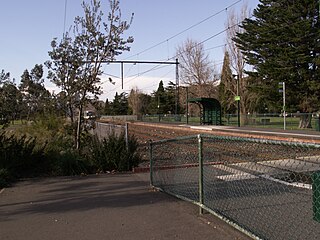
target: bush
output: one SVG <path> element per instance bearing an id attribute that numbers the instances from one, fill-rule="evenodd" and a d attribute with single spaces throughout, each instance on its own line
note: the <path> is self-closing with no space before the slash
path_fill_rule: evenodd
<path id="1" fill-rule="evenodd" d="M 56 135 L 67 135 L 68 127 L 70 127 L 66 125 L 66 121 L 62 118 L 57 117 L 53 115 L 49 115 L 47 116 L 43 116 L 31 122 L 30 122 L 26 125 L 21 126 L 20 128 L 16 130 L 16 135 L 20 134 L 21 135 L 26 135 L 32 137 L 37 138 L 38 141 L 43 143 L 51 141 L 51 139 L 56 137 Z"/>
<path id="2" fill-rule="evenodd" d="M 140 160 L 140 155 L 136 152 L 138 145 L 137 140 L 132 136 L 129 137 L 128 142 L 128 148 L 126 145 L 125 134 L 118 136 L 114 133 L 105 138 L 104 138 L 102 142 L 96 137 L 92 138 L 90 158 L 97 171 L 110 171 L 114 170 L 119 171 L 128 171 L 139 164 Z"/>
<path id="3" fill-rule="evenodd" d="M 69 150 L 65 152 L 60 152 L 53 166 L 53 174 L 56 175 L 70 176 L 90 173 L 90 164 L 76 151 Z"/>
<path id="4" fill-rule="evenodd" d="M 8 170 L 4 168 L 0 168 L 0 188 L 6 187 L 9 186 L 9 185 L 11 181 L 11 179 L 10 174 Z"/>
<path id="5" fill-rule="evenodd" d="M 17 137 L 13 136 L 8 136 L 4 133 L 0 133 L 0 169 L 7 169 L 11 175 L 15 178 L 27 177 L 31 177 L 36 176 L 45 171 L 47 167 L 47 163 L 44 155 L 44 151 L 45 145 L 41 147 L 38 146 L 35 138 L 29 138 L 25 136 Z"/>
<path id="6" fill-rule="evenodd" d="M 140 156 L 137 152 L 138 144 L 136 138 L 132 136 L 129 137 L 127 146 L 124 134 L 118 136 L 114 133 L 100 142 L 97 137 L 85 132 L 81 135 L 82 147 L 81 151 L 75 150 L 73 144 L 73 136 L 67 133 L 64 125 L 59 128 L 59 123 L 49 119 L 47 123 L 39 121 L 36 125 L 31 126 L 29 130 L 23 135 L 22 133 L 18 136 L 8 134 L 4 132 L 0 132 L 0 186 L 7 186 L 11 181 L 19 178 L 43 176 L 74 175 L 93 173 L 103 171 L 128 171 L 139 164 L 140 160 Z M 36 131 L 35 127 L 37 124 L 39 132 L 33 137 L 32 133 Z"/>

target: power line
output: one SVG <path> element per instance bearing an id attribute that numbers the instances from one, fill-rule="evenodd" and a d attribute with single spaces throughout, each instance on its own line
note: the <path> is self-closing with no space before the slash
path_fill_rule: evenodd
<path id="1" fill-rule="evenodd" d="M 220 35 L 230 29 L 238 25 L 243 21 L 239 22 L 234 24 L 235 25 L 230 26 L 223 30 L 211 36 L 200 42 L 193 47 L 195 47 L 208 41 Z M 126 83 L 130 82 L 144 74 L 160 69 L 168 66 L 161 66 L 160 68 L 158 64 L 157 66 L 138 74 L 130 76 L 135 78 L 126 81 Z M 285 24 L 275 29 L 265 31 L 259 34 L 264 34 L 273 32 L 287 27 L 291 27 L 292 23 L 285 23 Z M 223 45 L 218 45 L 204 50 L 206 51 L 217 48 L 224 47 L 228 44 L 221 44 Z M 181 53 L 174 56 L 165 60 L 169 61 L 171 59 L 177 58 L 180 54 L 184 53 L 185 51 Z M 221 62 L 215 63 L 214 66 L 220 65 L 224 62 L 222 60 Z M 298 24 L 304 20 L 302 19 L 300 20 L 293 23 L 293 24 Z M 311 33 L 303 36 L 304 37 L 310 36 L 314 34 L 315 33 Z M 246 19 L 252 19 L 254 16 L 252 14 Z M 117 87 L 112 90 L 108 91 L 109 92 L 116 90 L 119 87 Z M 150 48 L 138 53 L 140 54 L 145 51 L 149 50 Z M 166 40 L 156 45 L 158 45 L 159 45 L 168 40 Z M 156 47 L 157 46 L 155 45 L 152 47 Z M 142 90 L 145 89 L 144 87 Z"/>
<path id="2" fill-rule="evenodd" d="M 220 14 L 221 13 L 228 10 L 228 8 L 230 8 L 242 1 L 243 0 L 238 0 L 225 8 L 215 13 L 195 24 L 194 24 L 187 28 L 168 38 L 167 39 L 160 42 L 138 53 L 130 56 L 125 59 L 128 59 L 132 57 L 146 52 L 158 46 L 168 42 L 170 40 L 171 40 L 176 37 L 182 34 L 199 25 Z"/>

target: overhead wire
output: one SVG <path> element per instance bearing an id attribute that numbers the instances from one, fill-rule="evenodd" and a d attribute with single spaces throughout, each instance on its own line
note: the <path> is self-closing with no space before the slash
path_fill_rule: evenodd
<path id="1" fill-rule="evenodd" d="M 161 65 L 163 66 L 157 65 L 153 67 L 152 68 L 140 73 L 130 76 L 126 77 L 127 78 L 132 78 L 124 82 L 124 84 L 126 84 L 136 79 L 142 75 L 165 67 L 169 67 L 166 65 Z M 228 29 L 233 27 L 239 24 L 239 22 L 215 34 L 196 44 L 193 48 L 210 40 L 220 35 L 228 30 Z M 185 52 L 180 52 L 179 54 L 167 59 L 167 60 L 171 60 L 178 57 L 178 56 L 187 51 L 183 51 Z M 210 50 L 216 48 L 223 47 L 227 44 L 223 44 L 223 45 L 214 46 L 214 47 L 205 50 Z M 221 65 L 224 62 L 222 61 L 218 64 L 214 64 L 213 66 Z M 115 87 L 113 90 L 107 91 L 110 92 L 115 90 L 119 87 Z"/>
<path id="2" fill-rule="evenodd" d="M 194 46 L 192 47 L 195 47 L 208 41 L 222 34 L 232 28 L 240 24 L 240 22 L 238 22 L 234 24 L 217 33 L 212 35 L 204 40 L 198 43 Z M 288 23 L 276 29 L 270 30 L 262 33 L 265 34 L 270 33 L 277 30 L 290 26 L 292 25 Z M 206 51 L 217 48 L 224 47 L 228 44 L 221 44 L 223 45 L 218 45 L 204 50 Z M 158 65 L 146 71 L 141 73 L 140 75 L 156 70 Z M 187 51 L 183 51 L 167 60 L 171 60 L 186 52 Z M 216 63 L 215 62 L 214 66 L 221 65 L 223 62 L 223 60 Z M 249 19 L 251 19 L 253 17 L 252 13 L 248 18 Z M 137 78 L 134 78 L 129 80 L 128 79 L 127 83 L 135 79 Z M 298 23 L 303 20 L 301 20 L 299 22 L 295 22 L 296 25 Z M 312 32 L 311 34 L 306 35 L 304 36 L 312 35 Z M 129 76 L 132 77 L 134 76 Z"/>
<path id="3" fill-rule="evenodd" d="M 216 16 L 232 7 L 242 1 L 243 0 L 239 0 L 235 2 L 215 13 L 198 22 L 183 30 L 166 39 L 138 53 L 128 57 L 125 59 L 128 59 L 134 56 L 138 56 L 143 53 L 148 51 L 164 43 L 167 43 L 168 58 L 167 60 L 173 59 L 175 57 L 169 58 L 169 47 L 168 45 L 170 40 L 182 34 L 199 25 L 203 23 Z M 152 67 L 152 68 L 140 73 L 140 71 L 138 74 L 127 77 L 125 78 L 132 78 L 125 82 L 126 84 L 134 80 L 140 76 L 145 74 L 168 66 L 163 66 L 159 67 L 159 65 L 156 66 Z M 219 33 L 212 36 L 208 39 L 204 40 L 202 43 L 207 41 L 221 34 L 226 31 L 223 31 Z M 210 48 L 211 49 L 217 48 L 223 46 L 225 45 L 219 45 L 221 46 Z M 118 88 L 114 88 L 113 91 L 116 89 Z"/>
<path id="4" fill-rule="evenodd" d="M 207 18 L 176 34 L 169 38 L 142 51 L 137 54 L 133 55 L 127 58 L 129 58 L 141 54 L 154 48 L 164 43 L 168 45 L 168 41 L 198 25 L 214 16 L 214 15 L 212 15 Z M 199 45 L 209 41 L 214 38 L 224 33 L 231 28 L 236 26 L 240 24 L 242 22 L 238 22 L 233 25 L 228 27 L 221 31 L 210 36 L 197 44 L 195 47 Z M 128 80 L 124 83 L 128 83 L 147 73 L 160 69 L 168 66 L 160 66 L 160 68 L 159 65 L 152 67 L 152 68 L 140 73 L 137 74 L 139 75 L 133 75 L 129 76 L 129 78 L 133 78 Z M 264 34 L 272 32 L 276 30 L 282 29 L 286 27 L 291 26 L 292 25 L 288 23 L 288 24 L 283 25 L 276 29 L 270 30 L 263 33 L 261 34 Z M 207 51 L 218 48 L 224 47 L 228 44 L 222 44 L 216 46 L 205 49 L 205 51 Z M 180 55 L 179 54 L 170 58 L 169 57 L 165 60 L 170 60 L 178 57 Z M 241 0 L 234 3 L 223 10 L 227 10 L 227 8 L 236 4 L 241 1 Z M 214 64 L 214 66 L 220 65 L 224 62 L 222 61 L 219 62 Z M 253 17 L 252 13 L 248 18 L 249 20 Z M 112 90 L 108 91 L 109 92 L 113 91 L 119 87 L 117 87 Z M 216 15 L 223 11 L 221 11 L 219 11 L 219 12 L 215 14 Z M 151 86 L 155 86 L 158 84 L 154 84 Z M 142 89 L 142 90 L 147 88 L 146 87 Z M 298 22 L 295 22 L 296 25 Z M 301 21 L 303 20 L 301 19 L 299 22 Z"/>
<path id="5" fill-rule="evenodd" d="M 130 56 L 125 59 L 127 59 L 131 58 L 135 56 L 146 52 L 165 43 L 182 34 L 199 25 L 203 23 L 216 16 L 232 7 L 242 1 L 243 0 L 239 0 L 235 2 L 226 7 L 219 11 L 213 14 L 198 22 L 183 30 L 164 40 L 154 45 L 143 50 L 136 54 Z"/>

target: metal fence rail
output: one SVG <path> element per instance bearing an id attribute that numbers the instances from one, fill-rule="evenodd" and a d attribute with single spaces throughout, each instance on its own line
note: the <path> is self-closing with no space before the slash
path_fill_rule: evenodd
<path id="1" fill-rule="evenodd" d="M 284 142 L 227 137 L 219 137 L 203 135 L 199 135 L 150 143 L 150 173 L 152 185 L 168 193 L 192 202 L 222 218 L 254 238 L 263 239 L 320 239 L 320 192 L 320 183 L 317 189 L 315 178 L 319 175 L 320 167 L 320 145 L 298 144 Z"/>

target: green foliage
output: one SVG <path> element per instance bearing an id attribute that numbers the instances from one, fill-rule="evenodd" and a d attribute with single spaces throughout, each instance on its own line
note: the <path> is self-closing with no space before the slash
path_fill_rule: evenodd
<path id="1" fill-rule="evenodd" d="M 0 168 L 0 188 L 6 187 L 10 185 L 11 179 L 11 178 L 10 174 L 8 170 L 4 168 Z"/>
<path id="2" fill-rule="evenodd" d="M 2 69 L 0 73 L 0 85 L 7 82 L 10 82 L 10 73 L 5 72 L 3 69 Z"/>
<path id="3" fill-rule="evenodd" d="M 236 112 L 236 107 L 235 103 L 234 98 L 236 95 L 236 80 L 232 74 L 232 72 L 230 62 L 230 58 L 229 54 L 226 50 L 225 53 L 222 70 L 221 75 L 221 81 L 219 87 L 219 101 L 221 102 L 221 106 L 224 113 Z"/>
<path id="4" fill-rule="evenodd" d="M 101 143 L 96 136 L 92 140 L 91 155 L 91 159 L 97 171 L 110 171 L 114 170 L 119 171 L 128 171 L 137 166 L 140 160 L 139 154 L 137 153 L 137 149 L 138 145 L 137 141 L 133 136 L 129 137 L 128 142 L 128 148 L 126 145 L 125 136 L 126 135 L 122 134 L 118 136 L 114 133 L 109 136 L 109 137 L 104 139 Z"/>
<path id="5" fill-rule="evenodd" d="M 123 92 L 120 94 L 116 93 L 113 101 L 111 107 L 112 110 L 111 111 L 112 115 L 127 115 L 128 113 L 128 98 L 127 93 Z"/>
<path id="6" fill-rule="evenodd" d="M 25 113 L 28 119 L 35 119 L 37 116 L 47 114 L 49 109 L 51 105 L 51 96 L 48 90 L 44 87 L 43 70 L 43 66 L 36 64 L 29 74 L 29 70 L 25 70 L 21 78 L 21 83 L 19 87 L 20 90 L 23 94 Z"/>
<path id="7" fill-rule="evenodd" d="M 318 98 L 320 91 L 319 72 L 320 44 L 319 40 L 320 34 L 319 7 L 318 1 L 310 0 L 297 1 L 291 0 L 281 0 L 277 1 L 267 0 L 261 0 L 259 5 L 254 11 L 253 18 L 247 19 L 242 23 L 244 31 L 243 33 L 238 33 L 234 40 L 242 51 L 245 56 L 248 63 L 253 66 L 254 71 L 248 73 L 257 80 L 253 89 L 258 91 L 258 94 L 269 104 L 273 102 L 274 107 L 281 102 L 281 94 L 277 94 L 279 82 L 286 82 L 286 96 L 287 105 L 294 111 L 310 112 L 318 110 L 320 106 Z"/>
<path id="8" fill-rule="evenodd" d="M 175 113 L 176 102 L 176 84 L 171 81 L 170 80 L 167 87 L 165 87 L 164 95 L 165 101 L 164 109 L 163 110 L 165 114 L 171 113 L 171 114 Z M 180 109 L 180 106 L 179 107 Z"/>
<path id="9" fill-rule="evenodd" d="M 30 122 L 26 125 L 21 126 L 17 131 L 16 129 L 16 134 L 20 135 L 24 135 L 31 136 L 37 138 L 38 142 L 45 143 L 50 142 L 54 142 L 57 135 L 68 135 L 69 132 L 73 132 L 70 125 L 66 123 L 65 119 L 56 116 L 52 114 L 49 114 L 45 116 L 40 116 L 34 120 L 35 121 Z"/>
<path id="10" fill-rule="evenodd" d="M 127 147 L 124 134 L 117 136 L 113 134 L 109 137 L 101 142 L 87 132 L 83 132 L 81 136 L 82 145 L 82 149 L 78 150 L 74 149 L 73 135 L 68 133 L 68 127 L 61 118 L 49 117 L 40 119 L 29 126 L 21 129 L 19 134 L 15 135 L 10 135 L 4 131 L 0 133 L 0 186 L 5 187 L 13 180 L 27 177 L 48 176 L 71 175 L 88 174 L 103 171 L 127 171 L 138 165 L 140 158 L 137 152 L 138 143 L 134 137 L 129 137 Z M 22 130 L 26 131 L 23 134 Z"/>
<path id="11" fill-rule="evenodd" d="M 0 134 L 0 169 L 6 169 L 12 176 L 16 178 L 36 176 L 45 171 L 47 167 L 47 162 L 45 161 L 44 152 L 45 145 L 37 146 L 36 139 L 26 137 L 26 135 L 19 137 L 11 136 L 7 136 L 4 132 Z"/>
<path id="12" fill-rule="evenodd" d="M 124 52 L 130 50 L 129 44 L 133 43 L 133 38 L 129 36 L 126 40 L 123 36 L 125 31 L 129 29 L 131 22 L 122 21 L 119 0 L 110 0 L 110 11 L 107 17 L 105 17 L 99 0 L 95 0 L 88 3 L 83 1 L 82 5 L 84 12 L 83 16 L 77 16 L 74 21 L 73 36 L 68 33 L 64 35 L 63 39 L 59 42 L 55 39 L 51 42 L 52 49 L 49 53 L 51 60 L 46 62 L 49 72 L 48 76 L 53 82 L 65 92 L 65 106 L 67 104 L 70 115 L 71 121 L 74 122 L 73 108 L 78 108 L 81 116 L 84 107 L 90 100 L 93 96 L 95 97 L 101 94 L 101 77 L 102 73 L 101 66 L 104 61 L 111 61 Z M 80 139 L 83 123 L 81 117 L 79 117 L 75 140 L 77 149 L 80 149 Z"/>
<path id="13" fill-rule="evenodd" d="M 53 160 L 54 160 L 53 165 L 53 175 L 57 175 L 68 176 L 84 174 L 90 173 L 90 164 L 80 155 L 78 151 L 74 150 L 66 150 L 68 151 L 63 151 L 58 154 Z"/>

